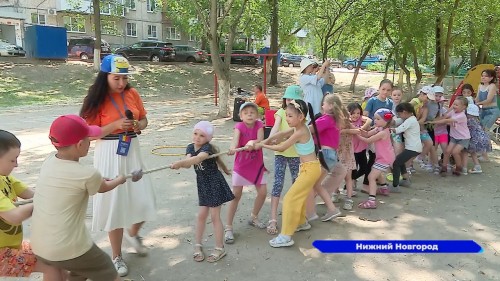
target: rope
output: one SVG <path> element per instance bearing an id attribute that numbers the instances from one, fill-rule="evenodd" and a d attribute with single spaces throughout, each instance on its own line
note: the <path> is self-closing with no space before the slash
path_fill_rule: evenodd
<path id="1" fill-rule="evenodd" d="M 143 171 L 142 170 L 138 170 L 134 171 L 130 174 L 126 175 L 127 178 L 131 178 L 135 175 L 142 174 L 147 174 L 158 171 L 166 169 L 169 169 L 171 166 L 171 164 L 167 164 L 169 165 L 166 165 L 158 167 Z M 228 151 L 223 151 L 225 152 L 220 152 L 209 156 L 207 159 L 215 158 L 216 157 L 227 154 L 230 152 Z M 236 152 L 246 150 L 246 147 L 242 147 L 237 149 L 236 148 Z"/>
<path id="2" fill-rule="evenodd" d="M 187 146 L 175 145 L 164 145 L 166 146 L 161 146 L 153 148 L 151 151 L 152 154 L 160 156 L 185 156 L 185 153 L 161 153 L 156 151 L 163 149 L 176 148 L 184 148 Z"/>

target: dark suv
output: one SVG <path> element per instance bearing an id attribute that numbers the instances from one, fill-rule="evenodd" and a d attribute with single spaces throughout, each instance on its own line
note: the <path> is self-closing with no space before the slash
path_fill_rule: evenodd
<path id="1" fill-rule="evenodd" d="M 126 47 L 120 48 L 115 51 L 115 53 L 121 55 L 130 60 L 149 60 L 153 62 L 168 61 L 175 61 L 175 50 L 172 44 L 166 42 L 151 40 L 143 40 Z"/>
<path id="2" fill-rule="evenodd" d="M 248 51 L 244 50 L 234 50 L 232 51 L 231 62 L 233 64 L 256 65 L 259 57 L 252 53 Z"/>
<path id="3" fill-rule="evenodd" d="M 304 59 L 304 56 L 296 55 L 283 55 L 281 59 L 281 66 L 295 67 L 295 66 L 299 67 L 300 66 L 300 62 Z"/>
<path id="4" fill-rule="evenodd" d="M 206 62 L 207 60 L 207 56 L 206 52 L 203 51 L 190 46 L 184 45 L 176 45 L 175 47 L 174 45 L 175 51 L 175 57 L 176 61 L 189 62 Z"/>
<path id="5" fill-rule="evenodd" d="M 79 58 L 83 60 L 93 59 L 94 50 L 95 38 L 91 37 L 84 37 L 80 38 L 70 38 L 68 41 L 68 58 Z M 110 46 L 106 41 L 101 39 L 101 58 L 111 54 Z"/>

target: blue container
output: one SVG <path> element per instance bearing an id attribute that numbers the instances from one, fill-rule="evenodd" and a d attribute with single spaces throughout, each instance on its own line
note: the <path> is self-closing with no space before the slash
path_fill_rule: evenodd
<path id="1" fill-rule="evenodd" d="M 67 32 L 66 28 L 61 27 L 34 25 L 27 27 L 25 34 L 25 43 L 26 57 L 30 58 L 45 59 L 59 59 L 64 60 L 68 58 L 67 43 Z"/>

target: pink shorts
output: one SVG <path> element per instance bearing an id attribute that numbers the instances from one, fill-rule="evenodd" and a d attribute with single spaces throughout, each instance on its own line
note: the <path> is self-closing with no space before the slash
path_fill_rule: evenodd
<path id="1" fill-rule="evenodd" d="M 440 135 L 436 135 L 435 138 L 435 143 L 437 144 L 446 143 L 447 145 L 448 141 L 448 134 L 442 134 Z"/>
<path id="2" fill-rule="evenodd" d="M 254 186 L 255 184 L 249 181 L 248 180 L 237 173 L 233 171 L 232 174 L 232 186 Z M 262 177 L 260 184 L 260 185 L 267 184 L 265 173 Z"/>

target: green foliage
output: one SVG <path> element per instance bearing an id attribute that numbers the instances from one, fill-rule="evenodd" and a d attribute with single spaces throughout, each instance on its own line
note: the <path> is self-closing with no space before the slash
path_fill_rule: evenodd
<path id="1" fill-rule="evenodd" d="M 378 63 L 372 63 L 367 66 L 366 69 L 370 71 L 380 72 L 384 72 L 385 70 L 385 64 L 376 62 Z"/>
<path id="2" fill-rule="evenodd" d="M 286 52 L 288 53 L 300 55 L 306 55 L 307 53 L 307 47 L 299 45 L 300 44 L 291 44 L 286 48 Z"/>

